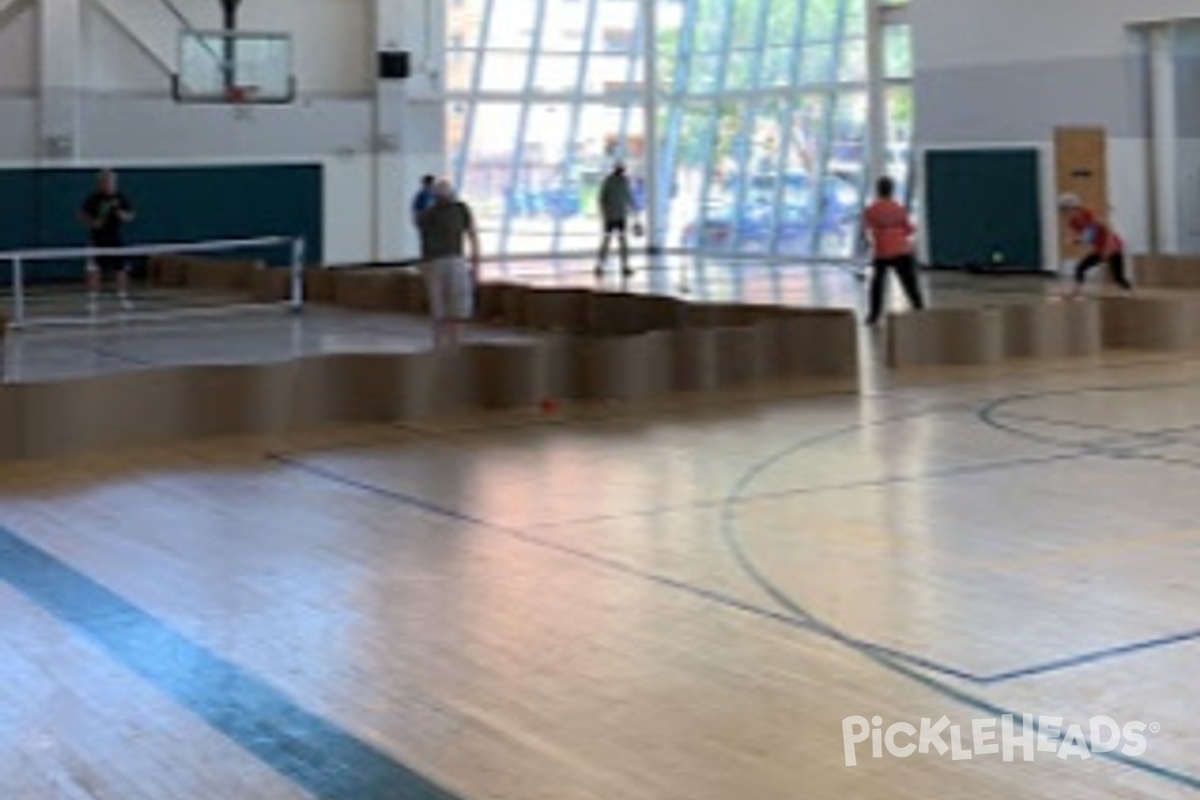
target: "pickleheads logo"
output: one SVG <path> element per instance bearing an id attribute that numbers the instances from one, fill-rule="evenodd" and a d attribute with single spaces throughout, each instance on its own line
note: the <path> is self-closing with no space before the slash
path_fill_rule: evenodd
<path id="1" fill-rule="evenodd" d="M 1147 746 L 1146 732 L 1157 733 L 1160 726 L 1136 721 L 1121 725 L 1113 718 L 1106 716 L 1093 717 L 1085 727 L 1077 723 L 1066 725 L 1063 717 L 1025 715 L 1019 718 L 1006 714 L 999 719 L 974 719 L 969 726 L 969 744 L 964 744 L 963 726 L 953 725 L 945 715 L 938 720 L 922 719 L 919 726 L 904 722 L 897 722 L 884 727 L 884 720 L 879 715 L 870 719 L 860 716 L 846 717 L 842 723 L 846 767 L 854 767 L 858 764 L 859 746 L 869 742 L 871 758 L 881 759 L 888 755 L 897 758 L 933 754 L 944 756 L 948 753 L 954 761 L 969 760 L 977 757 L 998 756 L 1008 763 L 1016 760 L 1033 761 L 1038 753 L 1052 754 L 1059 759 L 1078 758 L 1085 761 L 1094 754 L 1119 751 L 1125 756 L 1136 757 L 1145 753 Z"/>

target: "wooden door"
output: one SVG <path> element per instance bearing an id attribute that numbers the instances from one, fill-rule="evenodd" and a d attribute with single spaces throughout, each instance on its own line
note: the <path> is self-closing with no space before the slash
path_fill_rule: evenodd
<path id="1" fill-rule="evenodd" d="M 1104 129 L 1066 127 L 1055 130 L 1056 178 L 1056 197 L 1068 192 L 1078 195 L 1084 204 L 1103 219 L 1108 219 L 1110 212 L 1107 158 L 1107 137 Z M 1082 256 L 1085 252 L 1081 246 L 1069 243 L 1061 215 L 1059 221 L 1059 241 L 1063 243 L 1062 256 L 1075 259 Z"/>

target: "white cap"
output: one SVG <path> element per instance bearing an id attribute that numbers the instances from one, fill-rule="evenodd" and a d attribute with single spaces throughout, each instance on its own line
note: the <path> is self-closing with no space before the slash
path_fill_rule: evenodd
<path id="1" fill-rule="evenodd" d="M 1079 196 L 1073 193 L 1064 193 L 1058 197 L 1058 207 L 1061 209 L 1077 209 L 1082 207 L 1082 202 Z"/>

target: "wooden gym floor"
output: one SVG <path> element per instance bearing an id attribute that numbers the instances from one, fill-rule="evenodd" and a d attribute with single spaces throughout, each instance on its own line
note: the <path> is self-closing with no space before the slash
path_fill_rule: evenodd
<path id="1" fill-rule="evenodd" d="M 647 408 L 595 407 L 474 419 L 435 427 L 342 428 L 281 439 L 216 441 L 0 468 L 0 796 L 5 800 L 179 800 L 441 798 L 535 800 L 823 800 L 837 798 L 1177 798 L 1200 795 L 1200 704 L 1194 688 L 1200 667 L 1200 498 L 1200 353 L 889 375 L 873 370 L 863 395 L 741 396 Z M 1039 751 L 1033 761 L 929 754 L 874 759 L 866 742 L 847 767 L 842 721 L 857 716 L 916 726 L 947 717 L 972 749 L 971 723 L 1013 713 L 1146 724 L 1144 754 L 1098 753 L 1086 759 Z"/>

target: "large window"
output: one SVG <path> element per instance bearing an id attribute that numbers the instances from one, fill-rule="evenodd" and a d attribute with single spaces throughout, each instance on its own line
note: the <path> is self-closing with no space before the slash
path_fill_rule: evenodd
<path id="1" fill-rule="evenodd" d="M 598 228 L 596 194 L 600 180 L 617 159 L 625 162 L 634 178 L 635 193 L 663 246 L 710 252 L 828 258 L 851 255 L 858 245 L 857 218 L 863 201 L 868 124 L 867 0 L 656 0 L 572 0 L 464 0 L 449 8 L 448 57 L 451 172 L 478 209 L 487 249 L 508 255 L 579 252 L 595 247 Z M 906 181 L 911 112 L 907 29 L 895 25 L 885 30 L 889 168 Z"/>

